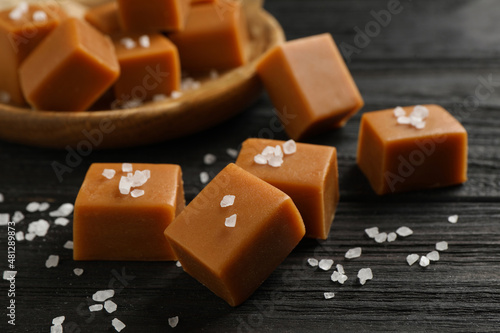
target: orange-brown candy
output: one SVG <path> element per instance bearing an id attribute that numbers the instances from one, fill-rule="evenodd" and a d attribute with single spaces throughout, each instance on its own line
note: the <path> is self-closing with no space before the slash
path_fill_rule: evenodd
<path id="1" fill-rule="evenodd" d="M 297 140 L 316 134 L 329 129 L 343 126 L 351 116 L 355 114 L 363 105 L 363 100 L 353 79 L 343 59 L 330 34 L 322 34 L 291 41 L 275 47 L 258 64 L 257 70 L 274 105 L 280 114 L 287 114 L 282 119 L 285 130 L 292 139 Z"/>
<path id="2" fill-rule="evenodd" d="M 121 70 L 120 77 L 114 85 L 115 96 L 118 101 L 138 100 L 142 101 L 151 99 L 155 95 L 161 94 L 168 96 L 175 90 L 180 90 L 181 70 L 178 52 L 176 46 L 165 37 L 159 34 L 153 34 L 149 35 L 124 35 L 114 40 L 116 52 Z"/>
<path id="3" fill-rule="evenodd" d="M 12 103 L 20 105 L 26 104 L 22 93 L 19 80 L 18 71 L 19 67 L 27 57 L 53 29 L 57 27 L 66 16 L 61 7 L 55 4 L 32 4 L 28 5 L 20 5 L 14 8 L 0 12 L 0 91 L 8 93 Z"/>
<path id="4" fill-rule="evenodd" d="M 240 2 L 226 1 L 224 3 L 217 1 L 213 3 L 198 4 L 192 7 L 185 29 L 168 35 L 171 40 L 178 47 L 183 70 L 190 72 L 205 72 L 213 69 L 224 70 L 244 65 L 247 61 L 248 55 L 248 33 L 244 13 Z"/>
<path id="5" fill-rule="evenodd" d="M 98 6 L 92 8 L 88 10 L 85 16 L 85 20 L 91 24 L 97 29 L 103 33 L 109 35 L 119 34 L 122 30 L 119 20 L 118 7 L 118 3 L 115 1 L 113 1 L 108 3 Z"/>
<path id="6" fill-rule="evenodd" d="M 447 186 L 467 181 L 467 133 L 463 126 L 450 114 L 444 109 L 437 105 L 424 105 L 429 111 L 429 115 L 425 120 L 425 127 L 420 129 L 410 124 L 399 124 L 393 109 L 365 113 L 362 117 L 359 133 L 357 160 L 358 165 L 368 179 L 374 191 L 380 195 L 390 193 Z M 403 107 L 408 117 L 413 111 L 415 106 Z"/>
<path id="7" fill-rule="evenodd" d="M 83 111 L 90 107 L 114 82 L 118 78 L 120 70 L 112 42 L 88 23 L 71 17 L 65 21 L 50 34 L 30 55 L 20 67 L 20 74 L 21 86 L 25 96 L 30 105 L 37 109 L 59 111 Z"/>
<path id="8" fill-rule="evenodd" d="M 134 176 L 139 171 L 150 170 L 150 177 L 143 186 L 133 187 L 129 194 L 122 194 L 120 190 L 120 182 L 122 177 L 126 177 L 129 172 L 123 172 L 122 163 L 104 164 L 99 163 L 91 165 L 76 199 L 73 224 L 74 260 L 123 260 L 146 261 L 161 261 L 176 260 L 175 255 L 163 234 L 165 229 L 183 209 L 185 204 L 181 168 L 177 165 L 132 164 Z M 114 170 L 116 173 L 110 180 L 102 174 L 105 169 Z M 143 190 L 144 194 L 138 197 L 134 197 L 134 190 Z"/>
<path id="9" fill-rule="evenodd" d="M 184 270 L 232 306 L 237 306 L 247 299 L 286 257 L 300 241 L 305 231 L 301 216 L 289 196 L 272 186 L 231 163 L 217 175 L 195 198 L 166 230 L 165 234 L 178 257 Z M 224 206 L 221 203 L 226 195 L 234 195 L 234 202 Z M 235 213 L 236 217 L 234 225 L 230 223 Z"/>
<path id="10" fill-rule="evenodd" d="M 149 0 L 145 1 L 131 0 L 118 0 L 120 20 L 122 26 L 125 31 L 141 33 L 165 31 L 164 32 L 183 30 L 186 24 L 186 20 L 190 11 L 190 4 L 191 0 Z"/>
<path id="11" fill-rule="evenodd" d="M 261 154 L 266 147 L 273 147 L 279 146 L 283 152 L 283 145 L 289 145 L 283 141 L 263 139 L 249 139 L 244 142 L 236 163 L 237 165 L 281 190 L 291 197 L 302 215 L 306 229 L 306 237 L 327 239 L 339 199 L 337 158 L 336 149 L 332 147 L 300 143 L 296 143 L 296 152 L 291 154 L 284 154 L 281 166 L 275 167 L 268 164 L 259 164 L 254 160 L 256 156 Z"/>

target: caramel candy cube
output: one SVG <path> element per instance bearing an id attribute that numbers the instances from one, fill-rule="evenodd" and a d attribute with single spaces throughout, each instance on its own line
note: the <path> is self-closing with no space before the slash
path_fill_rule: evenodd
<path id="1" fill-rule="evenodd" d="M 185 204 L 181 169 L 179 165 L 153 164 L 132 164 L 132 176 L 127 178 L 129 171 L 123 171 L 126 164 L 105 164 L 99 163 L 91 165 L 76 199 L 73 224 L 74 260 L 105 260 L 160 261 L 176 260 L 176 256 L 164 236 L 164 230 L 184 208 Z M 129 178 L 133 180 L 137 186 L 130 188 Z"/>
<path id="2" fill-rule="evenodd" d="M 118 101 L 137 100 L 145 101 L 152 98 L 154 95 L 161 94 L 168 96 L 175 90 L 180 90 L 181 74 L 181 67 L 178 52 L 176 46 L 165 37 L 159 34 L 152 34 L 150 35 L 133 35 L 125 37 L 116 38 L 114 42 L 117 55 L 121 70 L 121 74 L 114 86 L 115 95 Z"/>
<path id="3" fill-rule="evenodd" d="M 181 60 L 182 68 L 188 72 L 205 72 L 213 69 L 220 70 L 226 70 L 243 65 L 247 62 L 248 42 L 248 33 L 243 9 L 241 3 L 237 1 L 226 1 L 223 5 L 217 1 L 213 3 L 201 3 L 193 6 L 187 22 L 186 28 L 182 31 L 170 34 L 169 37 L 178 48 Z"/>
<path id="4" fill-rule="evenodd" d="M 97 29 L 103 33 L 109 35 L 114 35 L 119 33 L 122 31 L 121 26 L 119 20 L 118 7 L 118 3 L 115 1 L 113 1 L 108 3 L 98 6 L 89 9 L 85 15 L 85 20 L 95 27 Z"/>
<path id="5" fill-rule="evenodd" d="M 301 213 L 306 229 L 306 237 L 323 239 L 327 239 L 339 199 L 338 173 L 336 149 L 332 147 L 300 143 L 296 143 L 296 152 L 288 154 L 284 147 L 294 146 L 290 140 L 287 144 L 283 141 L 263 139 L 247 139 L 244 143 L 237 159 L 236 164 L 256 176 L 281 190 L 290 196 Z M 270 151 L 278 145 L 283 155 L 281 166 L 272 166 L 272 160 L 265 164 L 260 164 L 255 161 L 257 155 L 261 157 L 264 150 Z"/>
<path id="6" fill-rule="evenodd" d="M 112 85 L 119 75 L 119 66 L 111 40 L 103 35 L 88 23 L 71 17 L 65 21 L 50 34 L 30 55 L 20 67 L 21 86 L 25 96 L 30 105 L 37 109 L 59 111 L 82 111 L 88 108 Z"/>
<path id="7" fill-rule="evenodd" d="M 124 31 L 141 33 L 154 32 L 166 32 L 183 30 L 186 24 L 186 21 L 190 11 L 190 4 L 191 0 L 149 0 L 145 1 L 131 0 L 118 0 L 120 21 Z"/>
<path id="8" fill-rule="evenodd" d="M 166 230 L 165 234 L 178 257 L 184 270 L 232 306 L 237 306 L 249 297 L 272 272 L 290 253 L 302 238 L 305 231 L 301 216 L 290 197 L 281 191 L 233 164 L 229 164 L 205 187 Z"/>
<path id="9" fill-rule="evenodd" d="M 27 57 L 54 28 L 57 27 L 66 16 L 60 6 L 55 4 L 27 4 L 25 3 L 11 9 L 0 11 L 0 91 L 8 93 L 12 103 L 24 106 L 25 102 L 20 85 L 18 71 L 21 64 Z"/>
<path id="10" fill-rule="evenodd" d="M 379 195 L 397 192 L 440 187 L 463 183 L 467 180 L 467 133 L 463 126 L 449 113 L 438 105 L 412 106 L 366 113 L 362 116 L 358 142 L 357 163 L 368 179 L 374 191 Z M 428 116 L 421 125 L 408 123 L 414 110 L 428 109 Z M 398 112 L 407 113 L 401 119 L 395 116 Z"/>
<path id="11" fill-rule="evenodd" d="M 364 103 L 356 85 L 343 59 L 330 34 L 322 34 L 288 42 L 284 44 L 277 46 L 264 56 L 258 65 L 257 70 L 290 138 L 297 140 L 332 128 L 341 127 L 362 107 Z"/>

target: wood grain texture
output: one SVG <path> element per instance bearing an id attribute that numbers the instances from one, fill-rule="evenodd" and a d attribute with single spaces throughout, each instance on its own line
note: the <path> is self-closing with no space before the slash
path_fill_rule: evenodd
<path id="1" fill-rule="evenodd" d="M 469 181 L 461 186 L 380 197 L 375 196 L 355 163 L 357 136 L 361 113 L 352 118 L 344 128 L 312 138 L 308 142 L 335 146 L 338 151 L 341 199 L 329 240 L 324 241 L 304 240 L 247 302 L 236 308 L 231 308 L 171 263 L 90 262 L 76 263 L 71 260 L 71 251 L 63 249 L 63 244 L 72 237 L 71 227 L 53 226 L 53 220 L 45 213 L 28 214 L 25 222 L 19 223 L 18 229 L 26 231 L 28 222 L 44 217 L 52 222 L 47 238 L 17 244 L 17 325 L 14 331 L 3 318 L 0 322 L 0 332 L 48 332 L 53 317 L 66 315 L 65 332 L 112 332 L 111 319 L 117 317 L 127 324 L 126 332 L 239 332 L 327 332 L 498 332 L 500 325 L 500 152 L 499 87 L 475 108 L 459 108 L 466 97 L 474 95 L 480 79 L 491 74 L 494 81 L 500 81 L 498 36 L 500 28 L 496 23 L 500 8 L 488 0 L 431 1 L 401 1 L 406 9 L 348 64 L 367 104 L 362 112 L 417 103 L 439 103 L 459 118 L 469 133 Z M 211 129 L 186 138 L 142 147 L 90 152 L 58 180 L 51 166 L 53 162 L 66 163 L 67 151 L 40 149 L 0 142 L 0 190 L 5 196 L 5 202 L 0 204 L 0 212 L 22 211 L 29 201 L 50 201 L 53 209 L 63 202 L 74 201 L 88 166 L 94 162 L 124 162 L 178 163 L 183 169 L 187 201 L 191 200 L 203 186 L 199 180 L 199 173 L 206 170 L 212 177 L 232 160 L 225 152 L 226 148 L 237 148 L 245 138 L 259 136 L 286 139 L 284 132 L 276 129 L 276 120 L 269 99 L 264 95 L 242 114 Z M 387 1 L 268 0 L 265 7 L 280 20 L 289 39 L 329 31 L 339 43 L 352 43 L 355 33 L 352 27 L 364 25 L 370 20 L 370 11 L 387 7 Z M 96 313 L 93 317 L 84 309 L 95 291 L 107 288 L 110 282 L 117 291 L 118 310 L 114 314 Z M 330 281 L 331 272 L 318 271 L 304 264 L 309 257 L 331 258 L 344 266 L 349 279 L 341 286 Z M 377 244 L 364 235 L 364 228 L 377 226 L 383 231 L 394 231 L 403 224 L 415 230 L 412 236 L 391 243 Z M 426 254 L 441 240 L 449 241 L 449 250 L 441 253 L 441 260 L 425 268 L 406 265 L 405 258 L 409 253 Z M 365 267 L 373 269 L 374 278 L 361 287 L 356 280 L 357 270 Z M 342 257 L 348 248 L 363 247 L 363 256 L 347 261 Z M 62 260 L 57 268 L 47 269 L 43 264 L 50 254 L 59 254 Z M 3 235 L 0 239 L 0 271 L 6 268 L 6 241 Z M 213 166 L 203 165 L 203 155 L 211 152 L 219 158 Z M 117 282 L 115 275 L 123 270 L 131 276 L 124 286 Z M 177 315 L 181 319 L 176 329 L 168 327 L 168 318 Z M 71 270 L 80 266 L 86 270 L 81 277 L 74 276 Z M 447 216 L 459 214 L 458 224 L 447 223 Z M 326 301 L 322 294 L 327 291 L 336 292 L 335 298 Z M 7 282 L 0 281 L 1 295 L 7 291 Z M 2 296 L 0 304 L 3 309 L 7 298 Z"/>

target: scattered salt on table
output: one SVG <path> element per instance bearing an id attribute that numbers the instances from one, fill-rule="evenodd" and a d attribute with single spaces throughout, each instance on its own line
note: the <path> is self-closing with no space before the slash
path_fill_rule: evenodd
<path id="1" fill-rule="evenodd" d="M 438 261 L 440 258 L 439 252 L 435 251 L 432 251 L 430 252 L 425 256 L 431 261 Z"/>
<path id="2" fill-rule="evenodd" d="M 10 220 L 10 215 L 6 213 L 2 213 L 1 215 L 0 213 L 0 226 L 4 226 L 8 225 L 8 224 Z"/>
<path id="3" fill-rule="evenodd" d="M 30 202 L 26 207 L 26 211 L 30 212 L 34 212 L 38 211 L 39 207 L 40 207 L 40 203 L 36 202 Z"/>
<path id="4" fill-rule="evenodd" d="M 357 258 L 361 256 L 362 252 L 362 251 L 361 247 L 358 247 L 350 249 L 345 253 L 345 258 L 350 259 Z"/>
<path id="5" fill-rule="evenodd" d="M 374 238 L 377 243 L 384 243 L 387 239 L 388 236 L 386 232 L 383 232 L 378 234 Z"/>
<path id="6" fill-rule="evenodd" d="M 24 219 L 25 217 L 23 213 L 19 211 L 15 211 L 14 216 L 13 214 L 12 220 L 14 223 L 18 223 Z"/>
<path id="7" fill-rule="evenodd" d="M 318 260 L 314 258 L 311 258 L 307 259 L 308 264 L 312 267 L 317 267 L 319 264 Z"/>
<path id="8" fill-rule="evenodd" d="M 66 249 L 73 249 L 73 241 L 66 241 L 66 242 L 63 247 Z"/>
<path id="9" fill-rule="evenodd" d="M 330 299 L 334 298 L 335 295 L 334 292 L 325 292 L 324 294 L 324 298 L 326 299 Z"/>
<path id="10" fill-rule="evenodd" d="M 46 261 L 45 266 L 48 268 L 57 267 L 59 262 L 59 256 L 57 255 L 50 255 Z"/>
<path id="11" fill-rule="evenodd" d="M 64 217 L 59 217 L 55 219 L 54 223 L 57 225 L 66 226 L 70 221 L 70 220 Z"/>
<path id="12" fill-rule="evenodd" d="M 457 215 L 453 215 L 448 217 L 448 222 L 452 223 L 453 224 L 457 223 L 458 221 L 459 216 Z"/>
<path id="13" fill-rule="evenodd" d="M 227 148 L 226 151 L 227 155 L 228 155 L 233 158 L 236 158 L 238 155 L 238 151 L 235 149 L 231 148 Z"/>
<path id="14" fill-rule="evenodd" d="M 101 304 L 96 304 L 89 306 L 89 311 L 92 312 L 101 311 L 103 309 L 103 305 Z"/>
<path id="15" fill-rule="evenodd" d="M 430 260 L 425 256 L 422 256 L 420 259 L 420 263 L 419 261 L 420 266 L 425 267 L 426 267 L 430 264 Z"/>
<path id="16" fill-rule="evenodd" d="M 396 240 L 397 238 L 397 234 L 394 232 L 390 232 L 387 236 L 387 242 L 392 242 Z"/>
<path id="17" fill-rule="evenodd" d="M 169 318 L 168 317 L 168 322 L 171 327 L 174 328 L 178 325 L 179 321 L 179 317 L 177 316 Z"/>
<path id="18" fill-rule="evenodd" d="M 413 233 L 413 231 L 409 228 L 405 226 L 399 227 L 396 231 L 397 234 L 402 237 L 406 237 L 412 235 Z"/>
<path id="19" fill-rule="evenodd" d="M 70 203 L 64 203 L 55 211 L 50 212 L 49 215 L 52 217 L 66 217 L 72 214 L 74 209 L 74 205 Z"/>
<path id="20" fill-rule="evenodd" d="M 123 330 L 126 326 L 123 322 L 116 318 L 115 317 L 112 321 L 112 324 L 116 331 L 119 332 Z"/>
<path id="21" fill-rule="evenodd" d="M 379 231 L 378 227 L 373 227 L 365 229 L 365 232 L 368 237 L 373 239 L 375 236 L 379 234 Z"/>
<path id="22" fill-rule="evenodd" d="M 217 158 L 215 155 L 209 153 L 209 154 L 204 155 L 204 156 L 203 160 L 204 164 L 208 165 L 212 165 L 216 162 Z"/>
<path id="23" fill-rule="evenodd" d="M 17 241 L 23 241 L 25 238 L 23 231 L 18 231 L 15 236 Z"/>
<path id="24" fill-rule="evenodd" d="M 92 299 L 97 302 L 103 302 L 108 299 L 113 297 L 115 293 L 113 289 L 110 289 L 106 290 L 100 290 L 93 294 Z"/>
<path id="25" fill-rule="evenodd" d="M 42 204 L 41 202 L 38 210 L 39 212 L 43 212 L 47 210 L 50 206 L 51 205 L 47 202 L 42 202 Z"/>
<path id="26" fill-rule="evenodd" d="M 436 243 L 436 250 L 441 251 L 449 250 L 448 249 L 448 243 L 446 241 L 443 241 Z"/>
<path id="27" fill-rule="evenodd" d="M 77 268 L 73 269 L 74 274 L 78 276 L 81 276 L 83 274 L 84 270 L 80 268 Z"/>
<path id="28" fill-rule="evenodd" d="M 205 184 L 209 182 L 209 176 L 207 172 L 204 171 L 200 173 L 200 180 L 202 184 Z"/>
<path id="29" fill-rule="evenodd" d="M 364 268 L 359 270 L 358 275 L 357 275 L 361 285 L 363 285 L 367 282 L 366 281 L 373 279 L 373 274 L 371 269 L 369 268 Z"/>
<path id="30" fill-rule="evenodd" d="M 319 268 L 325 271 L 328 271 L 332 266 L 334 262 L 332 259 L 321 259 L 318 264 Z"/>
<path id="31" fill-rule="evenodd" d="M 406 260 L 408 264 L 408 265 L 412 266 L 413 264 L 419 260 L 419 255 L 417 254 L 411 254 L 407 256 Z"/>
<path id="32" fill-rule="evenodd" d="M 177 261 L 176 264 L 177 267 L 182 267 L 182 265 L 180 261 Z"/>
<path id="33" fill-rule="evenodd" d="M 106 300 L 104 304 L 104 308 L 108 313 L 112 313 L 116 311 L 117 307 L 116 303 L 110 300 Z"/>

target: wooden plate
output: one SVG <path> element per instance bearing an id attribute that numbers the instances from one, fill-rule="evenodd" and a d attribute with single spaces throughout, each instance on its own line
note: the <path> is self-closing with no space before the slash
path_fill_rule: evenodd
<path id="1" fill-rule="evenodd" d="M 199 89 L 186 92 L 179 99 L 146 103 L 139 107 L 125 110 L 111 110 L 79 112 L 36 111 L 29 109 L 0 104 L 0 139 L 23 144 L 43 147 L 62 148 L 69 146 L 77 148 L 90 142 L 97 149 L 137 146 L 185 136 L 211 127 L 232 117 L 240 112 L 260 95 L 262 87 L 256 75 L 256 65 L 260 57 L 269 49 L 285 40 L 283 30 L 277 21 L 262 8 L 259 8 L 248 17 L 251 37 L 250 50 L 250 62 L 246 65 L 221 74 L 217 79 L 201 78 L 202 83 Z"/>

